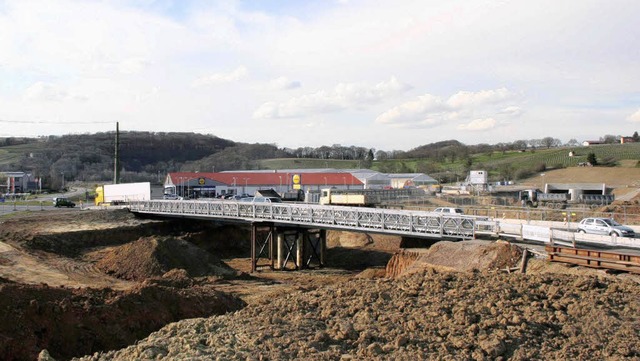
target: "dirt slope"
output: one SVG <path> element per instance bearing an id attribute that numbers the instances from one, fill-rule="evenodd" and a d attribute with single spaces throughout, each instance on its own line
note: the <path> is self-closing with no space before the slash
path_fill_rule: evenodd
<path id="1" fill-rule="evenodd" d="M 121 360 L 144 359 L 182 360 L 187 359 L 254 360 L 487 360 L 523 360 L 640 359 L 640 287 L 637 283 L 587 277 L 482 273 L 439 273 L 431 271 L 412 275 L 399 280 L 370 280 L 360 279 L 276 298 L 271 298 L 232 314 L 207 318 L 181 321 L 167 326 L 137 344 L 121 350 L 83 358 L 79 360 Z"/>
<path id="2" fill-rule="evenodd" d="M 193 285 L 184 277 L 169 274 L 166 279 L 150 280 L 127 291 L 119 291 L 108 289 L 84 289 L 54 288 L 44 285 L 26 285 L 0 281 L 0 307 L 3 311 L 0 315 L 0 358 L 6 361 L 17 360 L 34 360 L 42 349 L 48 349 L 52 356 L 62 360 L 107 349 L 117 349 L 128 345 L 171 322 L 187 318 L 207 316 L 224 313 L 242 308 L 246 304 L 237 298 L 218 291 L 210 284 Z"/>

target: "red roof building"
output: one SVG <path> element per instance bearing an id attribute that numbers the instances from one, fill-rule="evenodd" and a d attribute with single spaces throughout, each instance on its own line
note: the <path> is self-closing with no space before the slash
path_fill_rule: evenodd
<path id="1" fill-rule="evenodd" d="M 226 194 L 246 194 L 253 195 L 258 189 L 273 189 L 280 193 L 295 191 L 319 190 L 323 188 L 334 187 L 342 189 L 364 189 L 364 183 L 349 173 L 334 172 L 330 173 L 278 172 L 249 172 L 242 172 L 204 173 L 196 172 L 177 172 L 168 174 L 164 182 L 165 194 L 177 194 L 181 196 L 190 198 L 215 197 Z"/>

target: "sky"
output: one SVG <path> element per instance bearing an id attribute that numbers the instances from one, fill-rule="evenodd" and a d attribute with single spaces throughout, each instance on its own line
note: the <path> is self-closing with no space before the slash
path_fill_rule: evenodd
<path id="1" fill-rule="evenodd" d="M 41 136 L 115 131 L 117 121 L 123 131 L 195 132 L 247 143 L 268 143 L 287 148 L 341 144 L 385 150 L 407 150 L 430 143 L 454 138 L 468 145 L 553 137 L 564 141 L 596 140 L 605 135 L 631 135 L 640 128 L 640 0 L 446 0 L 273 0 L 157 0 L 68 1 L 64 0 L 0 0 L 0 137 Z"/>

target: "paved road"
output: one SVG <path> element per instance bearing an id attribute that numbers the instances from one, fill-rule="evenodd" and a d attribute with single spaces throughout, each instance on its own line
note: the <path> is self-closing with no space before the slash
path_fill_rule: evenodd
<path id="1" fill-rule="evenodd" d="M 40 205 L 15 205 L 10 202 L 4 202 L 0 204 L 0 215 L 3 215 L 15 212 L 27 211 L 31 211 L 52 210 L 63 209 L 67 210 L 70 208 L 55 208 L 52 204 L 52 202 L 44 202 Z M 75 210 L 80 210 L 80 208 L 76 206 Z"/>

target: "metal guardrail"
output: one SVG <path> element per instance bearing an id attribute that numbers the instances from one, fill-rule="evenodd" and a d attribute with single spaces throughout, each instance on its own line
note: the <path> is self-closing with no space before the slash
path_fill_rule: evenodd
<path id="1" fill-rule="evenodd" d="M 502 220 L 489 219 L 482 221 L 476 221 L 476 235 L 482 234 L 496 236 L 501 236 L 523 240 L 540 242 L 551 245 L 556 244 L 574 247 L 578 245 L 603 246 L 612 247 L 620 247 L 640 249 L 640 239 L 614 236 L 577 233 L 575 229 L 560 229 L 565 227 L 566 223 L 562 222 L 547 222 L 551 224 L 542 226 L 520 223 L 514 223 Z"/>
<path id="2" fill-rule="evenodd" d="M 424 238 L 473 239 L 475 235 L 477 218 L 472 216 L 448 215 L 431 212 L 357 207 L 329 206 L 301 203 L 256 203 L 225 200 L 191 201 L 152 200 L 146 201 L 131 202 L 129 206 L 130 211 L 135 213 L 175 217 L 232 220 L 248 222 L 257 222 L 266 221 L 278 224 L 377 233 Z"/>

